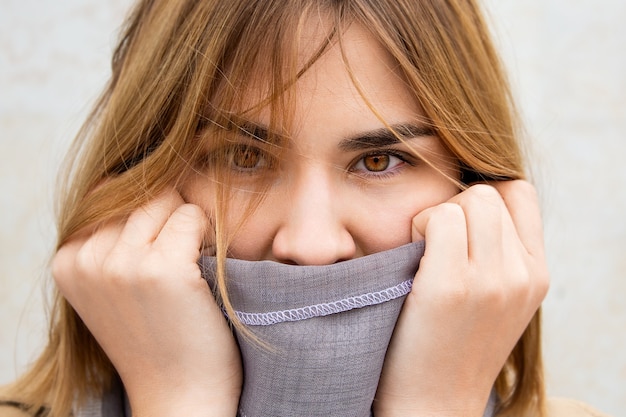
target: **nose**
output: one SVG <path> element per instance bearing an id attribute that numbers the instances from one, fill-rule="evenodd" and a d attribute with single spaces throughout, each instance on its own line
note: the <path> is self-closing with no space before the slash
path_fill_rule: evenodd
<path id="1" fill-rule="evenodd" d="M 347 226 L 349 212 L 337 192 L 332 185 L 332 180 L 326 175 L 314 169 L 310 169 L 308 174 L 303 175 L 289 187 L 289 192 L 283 197 L 285 201 L 284 207 L 285 215 L 281 221 L 273 240 L 272 247 L 273 256 L 280 262 L 299 265 L 326 265 L 353 258 L 356 251 L 356 246 L 353 238 Z"/>

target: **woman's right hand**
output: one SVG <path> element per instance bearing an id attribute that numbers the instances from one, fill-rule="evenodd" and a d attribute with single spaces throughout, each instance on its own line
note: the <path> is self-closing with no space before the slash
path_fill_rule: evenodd
<path id="1" fill-rule="evenodd" d="M 538 201 L 534 187 L 525 181 L 507 181 L 498 183 L 474 185 L 446 202 L 422 211 L 413 218 L 413 241 L 426 240 L 426 250 L 415 278 L 411 292 L 406 299 L 387 353 L 374 407 L 376 416 L 482 416 L 493 385 L 507 358 L 540 305 L 548 289 L 549 277 L 544 251 L 543 232 Z"/>
<path id="2" fill-rule="evenodd" d="M 103 349 L 119 373 L 129 397 L 134 416 L 184 415 L 225 416 L 236 414 L 242 382 L 242 372 L 239 351 L 228 325 L 214 299 L 197 263 L 207 225 L 206 215 L 198 206 L 186 204 L 176 190 L 170 189 L 130 215 L 126 222 L 113 222 L 97 230 L 80 234 L 61 247 L 54 258 L 52 268 L 54 278 L 62 294 L 74 308 Z"/>

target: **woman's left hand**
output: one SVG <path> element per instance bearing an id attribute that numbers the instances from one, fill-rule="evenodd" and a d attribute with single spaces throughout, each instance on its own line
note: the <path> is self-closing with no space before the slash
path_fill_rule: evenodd
<path id="1" fill-rule="evenodd" d="M 152 417 L 178 415 L 193 416 L 235 416 L 241 390 L 242 374 L 239 350 L 229 327 L 206 282 L 203 278 L 197 262 L 208 225 L 206 213 L 198 206 L 186 203 L 175 188 L 169 188 L 135 211 L 127 219 L 110 221 L 100 226 L 87 229 L 68 240 L 58 251 L 53 261 L 53 275 L 60 291 L 76 311 L 109 358 L 122 379 L 134 416 L 148 416 Z"/>
<path id="2" fill-rule="evenodd" d="M 541 221 L 535 189 L 526 181 L 510 181 L 486 185 L 474 185 L 445 203 L 420 212 L 413 220 L 413 241 L 426 239 L 426 251 L 416 275 L 412 291 L 407 297 L 388 350 L 374 405 L 375 416 L 482 416 L 491 388 L 503 365 L 545 296 L 549 281 L 544 252 Z"/>

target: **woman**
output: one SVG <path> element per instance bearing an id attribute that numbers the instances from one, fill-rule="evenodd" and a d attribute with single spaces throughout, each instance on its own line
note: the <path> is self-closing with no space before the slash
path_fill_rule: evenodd
<path id="1" fill-rule="evenodd" d="M 6 390 L 4 413 L 48 413 L 52 416 L 89 415 L 93 399 L 106 398 L 120 377 L 132 415 L 237 415 L 244 375 L 239 350 L 221 308 L 237 331 L 247 334 L 230 301 L 225 271 L 225 258 L 303 266 L 332 265 L 424 240 L 428 245 L 393 332 L 372 404 L 373 415 L 482 416 L 492 397 L 497 415 L 575 415 L 572 404 L 560 410 L 545 404 L 540 348 L 539 306 L 549 286 L 535 190 L 526 182 L 516 114 L 503 73 L 477 4 L 472 1 L 187 1 L 141 0 L 131 15 L 113 59 L 113 77 L 73 148 L 59 207 L 59 239 L 51 270 L 58 286 L 48 345 L 32 369 Z M 204 254 L 217 258 L 216 299 L 203 279 L 197 259 Z"/>

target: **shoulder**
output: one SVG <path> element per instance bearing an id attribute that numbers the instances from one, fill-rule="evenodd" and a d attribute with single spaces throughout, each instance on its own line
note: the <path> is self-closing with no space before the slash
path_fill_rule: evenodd
<path id="1" fill-rule="evenodd" d="M 578 401 L 570 399 L 558 398 L 549 398 L 546 402 L 546 417 L 609 417 L 609 416 L 594 409 L 588 405 Z"/>

